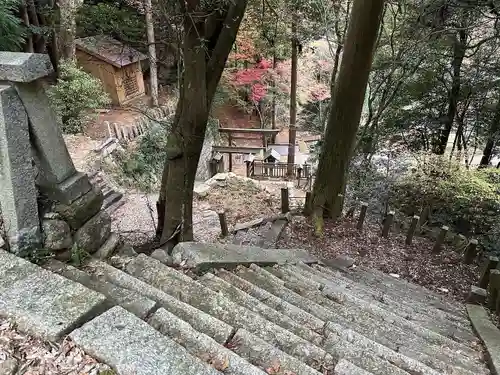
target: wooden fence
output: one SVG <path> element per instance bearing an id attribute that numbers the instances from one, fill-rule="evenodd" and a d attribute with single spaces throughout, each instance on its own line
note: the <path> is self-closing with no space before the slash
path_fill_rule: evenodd
<path id="1" fill-rule="evenodd" d="M 253 161 L 247 164 L 247 177 L 256 178 L 254 177 L 267 178 L 273 178 L 284 179 L 288 177 L 288 163 L 269 163 L 257 161 Z M 293 167 L 292 177 L 297 178 L 309 178 L 311 174 L 311 166 L 306 164 L 307 165 L 299 165 L 295 164 Z"/>

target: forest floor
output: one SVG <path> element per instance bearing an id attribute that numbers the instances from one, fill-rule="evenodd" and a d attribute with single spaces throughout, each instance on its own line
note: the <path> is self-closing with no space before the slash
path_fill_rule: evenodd
<path id="1" fill-rule="evenodd" d="M 354 260 L 355 264 L 377 269 L 391 275 L 423 286 L 459 301 L 464 301 L 470 289 L 470 285 L 476 283 L 479 278 L 479 265 L 477 261 L 469 265 L 463 264 L 461 253 L 450 246 L 444 245 L 441 252 L 437 254 L 432 253 L 434 242 L 427 237 L 415 236 L 412 245 L 405 245 L 405 234 L 394 232 L 390 234 L 389 238 L 382 238 L 380 224 L 366 223 L 362 231 L 356 230 L 356 223 L 350 220 L 346 220 L 338 224 L 326 221 L 323 236 L 319 238 L 314 235 L 314 229 L 311 223 L 305 217 L 299 217 L 290 224 L 278 244 L 280 248 L 302 248 L 323 259 L 332 259 L 339 256 L 346 256 Z"/>

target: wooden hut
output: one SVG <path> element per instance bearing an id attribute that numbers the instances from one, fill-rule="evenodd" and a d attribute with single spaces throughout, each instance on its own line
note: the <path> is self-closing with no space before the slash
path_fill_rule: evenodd
<path id="1" fill-rule="evenodd" d="M 141 61 L 147 58 L 145 55 L 130 47 L 114 39 L 107 36 L 95 36 L 78 39 L 76 41 L 76 56 L 78 64 L 86 71 L 101 80 L 105 90 L 111 97 L 113 104 L 122 106 L 132 100 L 145 95 L 145 88 L 141 66 Z"/>

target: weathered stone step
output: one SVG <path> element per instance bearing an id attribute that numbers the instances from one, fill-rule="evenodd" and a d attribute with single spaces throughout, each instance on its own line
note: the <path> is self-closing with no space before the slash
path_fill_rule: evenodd
<path id="1" fill-rule="evenodd" d="M 212 364 L 219 370 L 229 375 L 267 375 L 264 371 L 252 365 L 247 361 L 238 355 L 217 342 L 208 336 L 195 330 L 191 325 L 164 309 L 161 308 L 148 319 L 149 324 L 157 330 L 183 346 L 188 352 L 204 361 Z"/>
<path id="2" fill-rule="evenodd" d="M 348 361 L 343 359 L 343 360 L 339 361 L 337 365 L 335 366 L 334 370 L 333 375 L 370 375 L 372 374 L 354 365 Z"/>
<path id="3" fill-rule="evenodd" d="M 123 196 L 123 194 L 118 192 L 111 192 L 111 194 L 110 194 L 104 199 L 102 209 L 106 209 L 113 205 L 115 203 L 119 201 Z"/>
<path id="4" fill-rule="evenodd" d="M 468 327 L 470 324 L 467 318 L 464 314 L 457 315 L 430 305 L 426 302 L 421 301 L 416 298 L 408 299 L 408 294 L 405 292 L 401 293 L 397 286 L 390 289 L 385 288 L 380 289 L 375 285 L 365 284 L 362 282 L 358 282 L 346 276 L 346 274 L 339 271 L 317 265 L 310 266 L 302 264 L 297 264 L 298 267 L 308 270 L 310 272 L 316 272 L 320 275 L 329 279 L 338 285 L 341 285 L 348 289 L 352 289 L 363 295 L 371 295 L 375 298 L 382 296 L 392 303 L 397 303 L 400 308 L 412 311 L 416 311 L 421 314 L 437 319 Z M 357 272 L 354 269 L 352 273 Z"/>
<path id="5" fill-rule="evenodd" d="M 323 370 L 333 367 L 333 362 L 317 363 L 318 371 L 308 366 L 303 362 L 296 358 L 280 350 L 254 334 L 242 328 L 238 329 L 232 340 L 226 345 L 239 355 L 260 367 L 266 369 L 266 372 L 274 373 L 277 368 L 280 374 L 287 374 L 308 375 L 320 375 L 324 373 Z"/>
<path id="6" fill-rule="evenodd" d="M 251 269 L 240 267 L 236 272 L 237 275 L 282 299 L 292 304 L 325 321 L 332 321 L 337 322 L 371 339 L 396 351 L 407 348 L 413 349 L 408 352 L 413 354 L 416 360 L 427 359 L 434 353 L 438 352 L 451 358 L 459 357 L 462 360 L 462 354 L 453 352 L 443 347 L 434 346 L 420 337 L 410 332 L 406 331 L 387 323 L 381 322 L 373 318 L 366 314 L 361 314 L 357 311 L 346 313 L 340 304 L 334 310 L 330 310 L 310 299 L 314 293 L 306 292 L 307 298 L 303 297 L 295 292 L 285 287 L 282 280 L 278 282 L 262 275 L 265 271 L 263 269 L 261 273 L 257 273 L 252 269 L 260 269 L 256 266 Z M 325 302 L 324 298 L 320 299 Z M 470 360 L 465 362 L 470 363 Z M 264 299 L 262 302 L 266 303 Z"/>
<path id="7" fill-rule="evenodd" d="M 111 366 L 121 375 L 204 375 L 220 375 L 221 373 L 187 352 L 185 348 L 163 335 L 145 322 L 120 307 L 116 306 L 72 332 L 70 336 L 76 344 L 82 347 L 87 353 Z"/>
<path id="8" fill-rule="evenodd" d="M 196 330 L 207 335 L 220 344 L 224 344 L 233 333 L 233 327 L 202 311 L 197 309 L 146 283 L 106 263 L 92 259 L 87 266 L 87 271 L 91 273 L 101 280 L 106 280 L 122 288 L 131 290 L 159 303 L 159 305 L 188 323 Z"/>
<path id="9" fill-rule="evenodd" d="M 316 345 L 320 345 L 323 339 L 321 335 L 298 323 L 284 314 L 264 304 L 257 299 L 253 297 L 220 278 L 211 273 L 207 273 L 199 280 L 202 284 L 207 286 L 216 292 L 221 292 L 227 297 L 236 303 L 261 315 L 268 320 Z"/>
<path id="10" fill-rule="evenodd" d="M 118 305 L 142 319 L 146 318 L 150 313 L 156 309 L 156 302 L 137 293 L 117 286 L 106 281 L 98 280 L 87 273 L 65 263 L 52 259 L 44 264 L 44 268 L 56 273 L 66 278 L 81 284 L 88 288 L 100 293 L 106 296 L 108 301 L 111 306 Z"/>
<path id="11" fill-rule="evenodd" d="M 414 300 L 409 300 L 392 295 L 378 290 L 364 284 L 358 283 L 344 276 L 342 273 L 331 270 L 328 268 L 315 265 L 311 266 L 303 264 L 297 264 L 297 268 L 304 272 L 311 273 L 317 276 L 325 279 L 333 283 L 339 287 L 349 290 L 360 298 L 372 300 L 376 300 L 384 304 L 391 306 L 392 311 L 402 316 L 406 316 L 411 315 L 417 318 L 437 320 L 444 323 L 456 325 L 460 327 L 470 327 L 469 321 L 464 317 L 458 317 L 454 315 Z"/>
<path id="12" fill-rule="evenodd" d="M 10 253 L 0 250 L 0 316 L 13 319 L 17 324 L 20 330 L 50 341 L 56 341 L 70 331 L 108 308 L 105 296 L 59 275 L 55 274 Z"/>
<path id="13" fill-rule="evenodd" d="M 402 324 L 410 323 L 414 328 L 417 325 L 443 336 L 467 345 L 476 340 L 475 336 L 470 329 L 465 329 L 464 327 L 451 324 L 442 323 L 437 320 L 432 320 L 427 317 L 422 317 L 417 314 L 402 316 L 396 313 L 395 307 L 385 305 L 374 299 L 367 300 L 360 298 L 361 296 L 343 288 L 328 280 L 323 277 L 307 272 L 300 268 L 291 266 L 283 266 L 275 270 L 279 273 L 278 277 L 288 280 L 297 280 L 303 284 L 307 284 L 310 289 L 317 290 L 322 290 L 327 297 L 333 300 L 340 301 L 345 306 L 356 307 L 385 319 L 389 318 Z"/>
<path id="14" fill-rule="evenodd" d="M 402 279 L 397 279 L 385 274 L 380 271 L 373 269 L 365 269 L 362 267 L 357 267 L 354 271 L 344 272 L 344 275 L 357 282 L 372 286 L 375 288 L 385 291 L 390 294 L 394 293 L 408 300 L 412 300 L 419 301 L 430 306 L 450 313 L 460 317 L 467 317 L 463 306 L 446 301 L 444 297 L 435 292 L 414 284 Z"/>
<path id="15" fill-rule="evenodd" d="M 177 296 L 183 301 L 229 324 L 238 329 L 242 327 L 285 352 L 299 359 L 308 365 L 313 366 L 319 363 L 332 363 L 332 358 L 325 351 L 287 330 L 267 320 L 258 314 L 233 302 L 221 294 L 215 292 L 190 278 L 182 273 L 164 265 L 156 260 L 141 254 L 126 265 L 126 271 L 130 274 L 167 293 Z"/>

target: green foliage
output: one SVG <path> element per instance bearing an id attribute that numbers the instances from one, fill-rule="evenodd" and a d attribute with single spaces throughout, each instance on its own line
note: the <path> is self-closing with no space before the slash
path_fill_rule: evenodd
<path id="1" fill-rule="evenodd" d="M 423 207 L 430 207 L 431 213 L 429 225 L 434 226 L 449 225 L 455 232 L 478 238 L 484 248 L 491 252 L 500 245 L 498 217 L 500 210 L 500 202 L 499 189 L 500 173 L 497 171 L 469 170 L 444 158 L 435 157 L 424 158 L 413 171 L 396 182 L 393 193 L 394 204 L 404 212 L 410 215 L 418 212 Z"/>
<path id="2" fill-rule="evenodd" d="M 81 7 L 77 15 L 78 35 L 82 37 L 97 35 L 108 35 L 119 40 L 124 41 L 137 47 L 137 43 L 144 42 L 141 44 L 145 45 L 146 26 L 144 17 L 135 10 L 124 7 L 120 7 L 115 4 L 107 3 L 101 3 L 94 5 L 86 4 Z"/>
<path id="3" fill-rule="evenodd" d="M 83 263 L 84 261 L 90 257 L 90 254 L 86 251 L 80 248 L 75 244 L 71 249 L 71 253 L 69 261 L 70 264 L 76 267 L 80 267 Z"/>
<path id="4" fill-rule="evenodd" d="M 57 84 L 52 87 L 47 91 L 52 104 L 62 119 L 63 132 L 74 134 L 82 132 L 85 125 L 91 118 L 92 109 L 93 110 L 107 106 L 110 102 L 109 96 L 103 89 L 101 82 L 96 78 L 80 69 L 73 61 L 66 61 L 60 64 L 60 75 Z"/>
<path id="5" fill-rule="evenodd" d="M 22 46 L 26 32 L 21 23 L 21 20 L 14 14 L 17 12 L 19 3 L 18 0 L 2 0 L 0 3 L 0 51 L 19 51 Z"/>

